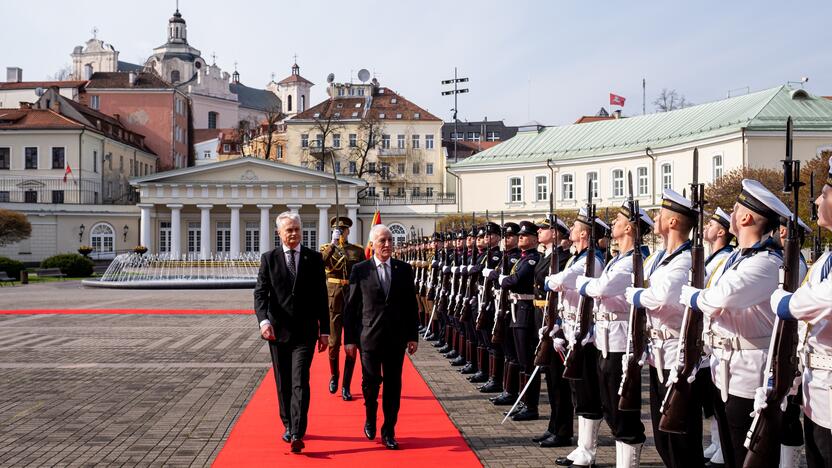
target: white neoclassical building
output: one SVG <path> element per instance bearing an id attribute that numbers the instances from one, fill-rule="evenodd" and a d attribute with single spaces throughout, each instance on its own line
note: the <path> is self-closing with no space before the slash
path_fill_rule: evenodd
<path id="1" fill-rule="evenodd" d="M 133 179 L 131 183 L 140 193 L 140 243 L 154 253 L 168 254 L 173 258 L 185 257 L 206 259 L 218 255 L 227 255 L 234 259 L 245 253 L 265 252 L 277 244 L 274 225 L 277 215 L 284 211 L 297 212 L 302 220 L 303 244 L 314 249 L 318 248 L 320 239 L 329 239 L 329 217 L 336 215 L 336 184 L 331 174 L 267 160 L 246 157 L 204 166 L 185 168 Z M 339 190 L 340 214 L 357 219 L 359 192 L 367 183 L 357 178 L 339 176 Z M 360 242 L 357 229 L 350 233 L 350 242 Z"/>

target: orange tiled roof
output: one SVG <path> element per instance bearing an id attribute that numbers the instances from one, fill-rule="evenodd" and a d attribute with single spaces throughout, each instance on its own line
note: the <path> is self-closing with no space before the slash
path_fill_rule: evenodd
<path id="1" fill-rule="evenodd" d="M 62 81 L 35 81 L 13 82 L 6 82 L 0 83 L 0 90 L 24 89 L 47 88 L 55 86 L 62 88 L 77 88 L 85 85 L 88 81 L 80 80 L 66 80 Z"/>
<path id="2" fill-rule="evenodd" d="M 370 99 L 359 97 L 340 97 L 326 100 L 295 116 L 291 120 L 330 119 L 350 119 L 369 118 L 383 120 L 410 120 L 441 121 L 441 120 L 389 88 L 379 88 Z M 371 104 L 368 110 L 364 104 L 368 102 Z"/>

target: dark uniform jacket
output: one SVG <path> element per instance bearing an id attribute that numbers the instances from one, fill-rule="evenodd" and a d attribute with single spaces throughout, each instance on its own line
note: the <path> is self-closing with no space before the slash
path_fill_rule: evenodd
<path id="1" fill-rule="evenodd" d="M 536 250 L 527 250 L 522 253 L 521 257 L 513 267 L 509 276 L 503 280 L 501 286 L 516 294 L 530 295 L 534 293 L 535 270 L 541 259 L 540 253 Z M 532 300 L 521 300 L 516 303 L 515 307 L 514 320 L 509 324 L 513 328 L 531 328 L 537 326 L 536 316 Z"/>

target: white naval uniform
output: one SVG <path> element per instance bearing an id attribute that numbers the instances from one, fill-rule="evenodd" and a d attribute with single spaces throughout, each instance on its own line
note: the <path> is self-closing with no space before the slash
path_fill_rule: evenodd
<path id="1" fill-rule="evenodd" d="M 808 324 L 809 330 L 804 356 L 804 363 L 808 363 L 803 372 L 803 394 L 805 415 L 815 423 L 827 429 L 832 429 L 832 370 L 813 368 L 814 359 L 809 360 L 810 355 L 825 356 L 832 361 L 832 274 L 827 273 L 827 277 L 821 280 L 826 264 L 832 254 L 828 252 L 821 256 L 808 273 L 807 280 L 793 295 L 780 290 L 771 297 L 771 307 L 776 308 L 779 315 L 783 316 L 785 311 L 796 319 Z M 832 367 L 832 362 L 827 362 L 824 367 Z"/>
<path id="2" fill-rule="evenodd" d="M 626 352 L 628 333 L 628 320 L 631 306 L 626 300 L 624 295 L 626 288 L 632 286 L 632 274 L 633 270 L 632 251 L 625 254 L 619 254 L 608 263 L 599 277 L 592 279 L 582 276 L 577 279 L 577 286 L 580 293 L 594 298 L 597 309 L 595 324 L 595 345 L 605 358 L 609 352 Z"/>
<path id="3" fill-rule="evenodd" d="M 704 283 L 705 287 L 709 286 L 711 277 L 712 277 L 715 270 L 722 266 L 724 261 L 728 259 L 733 252 L 733 248 L 730 250 L 724 248 L 721 250 L 716 252 L 712 257 L 706 258 Z M 710 367 L 710 362 L 711 350 L 710 345 L 706 343 L 703 352 L 703 357 L 700 363 L 700 368 L 705 368 Z M 704 316 L 703 330 L 708 330 L 709 326 L 709 317 Z"/>
<path id="4" fill-rule="evenodd" d="M 649 285 L 635 294 L 633 303 L 638 307 L 645 307 L 647 314 L 650 342 L 648 361 L 651 366 L 667 370 L 672 369 L 676 364 L 679 338 L 685 307 L 679 303 L 682 286 L 688 284 L 691 265 L 690 243 L 686 242 L 676 250 L 684 249 L 680 253 L 666 254 L 665 250 L 657 251 L 646 260 L 644 265 L 645 277 Z M 676 254 L 668 263 L 666 259 L 672 254 Z"/>
<path id="5" fill-rule="evenodd" d="M 695 294 L 690 302 L 710 319 L 709 327 L 705 334 L 722 338 L 743 339 L 747 344 L 738 343 L 729 349 L 714 346 L 712 350 L 711 371 L 714 384 L 723 393 L 723 402 L 730 395 L 753 400 L 756 388 L 762 385 L 769 343 L 773 328 L 774 313 L 769 302 L 772 294 L 779 286 L 779 271 L 782 264 L 782 257 L 767 250 L 760 250 L 755 253 L 744 256 L 737 250 L 713 273 L 708 287 Z"/>
<path id="6" fill-rule="evenodd" d="M 576 283 L 578 277 L 586 274 L 586 250 L 580 254 L 571 257 L 564 270 L 554 275 L 547 277 L 546 282 L 549 289 L 561 292 L 559 299 L 562 307 L 562 326 L 566 339 L 573 345 L 575 332 L 578 326 L 578 319 L 580 296 Z M 593 277 L 598 277 L 604 268 L 604 262 L 600 255 L 600 250 L 596 249 L 596 257 L 594 266 Z"/>

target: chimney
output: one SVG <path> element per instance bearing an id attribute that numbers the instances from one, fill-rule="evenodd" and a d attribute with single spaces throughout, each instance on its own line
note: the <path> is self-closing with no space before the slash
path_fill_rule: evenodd
<path id="1" fill-rule="evenodd" d="M 12 83 L 17 83 L 22 82 L 22 69 L 18 67 L 7 67 L 7 82 Z"/>
<path id="2" fill-rule="evenodd" d="M 130 71 L 128 75 L 128 82 L 131 87 L 134 86 L 136 81 L 137 75 L 134 71 Z"/>
<path id="3" fill-rule="evenodd" d="M 620 119 L 621 117 L 621 110 L 619 109 L 620 110 L 615 110 L 613 113 L 613 117 L 616 119 Z"/>

